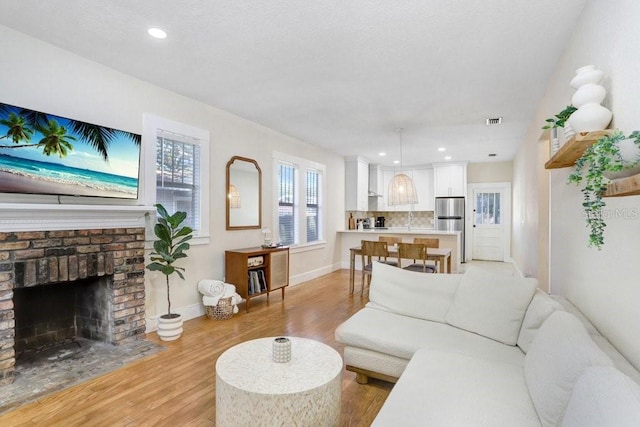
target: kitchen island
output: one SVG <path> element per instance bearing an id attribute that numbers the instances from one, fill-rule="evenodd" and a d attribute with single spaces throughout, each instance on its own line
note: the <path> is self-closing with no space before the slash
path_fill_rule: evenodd
<path id="1" fill-rule="evenodd" d="M 461 232 L 457 231 L 440 231 L 432 229 L 422 228 L 414 228 L 410 229 L 404 228 L 373 229 L 355 230 L 346 230 L 338 232 L 339 236 L 338 241 L 340 245 L 341 261 L 341 267 L 347 269 L 350 267 L 350 248 L 360 246 L 362 240 L 378 240 L 379 236 L 398 236 L 402 238 L 405 243 L 411 243 L 415 237 L 428 238 L 439 238 L 439 247 L 452 249 L 451 260 L 452 273 L 457 273 L 461 272 L 461 261 L 460 257 L 461 239 Z M 357 256 L 356 263 L 356 269 L 361 269 L 361 260 Z"/>

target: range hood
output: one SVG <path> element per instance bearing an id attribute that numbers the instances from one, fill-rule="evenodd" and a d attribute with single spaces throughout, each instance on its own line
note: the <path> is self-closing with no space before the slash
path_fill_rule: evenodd
<path id="1" fill-rule="evenodd" d="M 383 191 L 383 178 L 381 165 L 377 164 L 369 164 L 369 182 L 368 191 L 369 197 L 382 197 Z"/>

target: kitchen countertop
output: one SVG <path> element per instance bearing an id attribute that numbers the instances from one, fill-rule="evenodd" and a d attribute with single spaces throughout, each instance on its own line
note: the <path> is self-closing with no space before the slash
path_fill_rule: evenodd
<path id="1" fill-rule="evenodd" d="M 397 228 L 378 229 L 348 230 L 339 230 L 338 233 L 348 233 L 371 234 L 406 234 L 413 235 L 418 234 L 441 235 L 458 235 L 462 232 L 458 231 L 446 231 L 436 230 L 432 228 L 411 228 L 410 230 L 406 227 L 401 227 Z"/>

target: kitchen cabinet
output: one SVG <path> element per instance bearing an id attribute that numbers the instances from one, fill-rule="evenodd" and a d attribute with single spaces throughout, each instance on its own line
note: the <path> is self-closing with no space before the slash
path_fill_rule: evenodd
<path id="1" fill-rule="evenodd" d="M 369 195 L 382 195 L 384 183 L 383 182 L 383 170 L 381 165 L 377 164 L 369 164 Z"/>
<path id="2" fill-rule="evenodd" d="M 414 169 L 412 170 L 403 170 L 403 173 L 409 176 L 414 182 L 418 198 L 418 203 L 413 205 L 408 205 L 390 206 L 387 204 L 388 198 L 388 192 L 389 184 L 395 174 L 400 172 L 395 170 L 383 170 L 383 210 L 391 212 L 426 211 L 434 211 L 433 176 L 433 169 Z"/>
<path id="3" fill-rule="evenodd" d="M 388 205 L 388 199 L 389 201 L 388 192 L 389 185 L 392 179 L 395 174 L 395 170 L 383 170 L 383 189 L 382 187 L 383 200 L 381 204 L 384 211 L 393 212 L 397 211 L 398 206 L 392 206 Z"/>
<path id="4" fill-rule="evenodd" d="M 368 211 L 368 205 L 369 169 L 369 163 L 365 158 L 357 156 L 358 157 L 345 157 L 345 209 L 348 211 Z"/>
<path id="5" fill-rule="evenodd" d="M 378 164 L 369 164 L 369 184 L 368 211 L 373 212 L 384 211 L 385 208 L 383 198 L 383 189 L 384 183 L 382 166 Z"/>
<path id="6" fill-rule="evenodd" d="M 412 178 L 416 187 L 418 199 L 418 203 L 413 206 L 413 211 L 434 211 L 434 186 L 433 179 L 434 173 L 433 169 L 417 169 L 412 171 Z"/>
<path id="7" fill-rule="evenodd" d="M 435 197 L 466 196 L 466 179 L 466 163 L 462 163 L 454 164 L 448 163 L 445 165 L 434 164 L 434 187 Z"/>

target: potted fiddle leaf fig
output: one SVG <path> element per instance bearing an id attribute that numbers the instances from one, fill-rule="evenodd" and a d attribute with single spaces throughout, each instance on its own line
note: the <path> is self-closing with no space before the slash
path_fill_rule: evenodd
<path id="1" fill-rule="evenodd" d="M 575 170 L 568 176 L 568 182 L 582 186 L 583 200 L 582 204 L 589 234 L 588 245 L 600 250 L 604 244 L 604 230 L 606 226 L 603 214 L 603 209 L 606 205 L 603 199 L 603 195 L 611 178 L 621 171 L 633 169 L 640 164 L 640 157 L 636 154 L 629 158 L 622 155 L 621 148 L 622 144 L 634 144 L 636 149 L 640 151 L 640 131 L 634 131 L 628 136 L 617 130 L 598 139 L 596 143 L 587 148 L 583 154 L 575 163 Z"/>
<path id="2" fill-rule="evenodd" d="M 165 275 L 167 292 L 168 312 L 158 317 L 158 334 L 162 340 L 169 341 L 179 338 L 182 332 L 182 315 L 171 312 L 170 287 L 170 276 L 176 274 L 184 280 L 183 273 L 185 269 L 174 264 L 177 260 L 187 257 L 186 251 L 191 247 L 188 242 L 192 237 L 192 228 L 182 225 L 187 216 L 186 212 L 177 211 L 170 216 L 162 204 L 156 204 L 158 215 L 157 222 L 154 227 L 154 233 L 157 238 L 153 243 L 154 250 L 150 257 L 151 262 L 145 267 L 151 271 L 159 271 Z"/>

